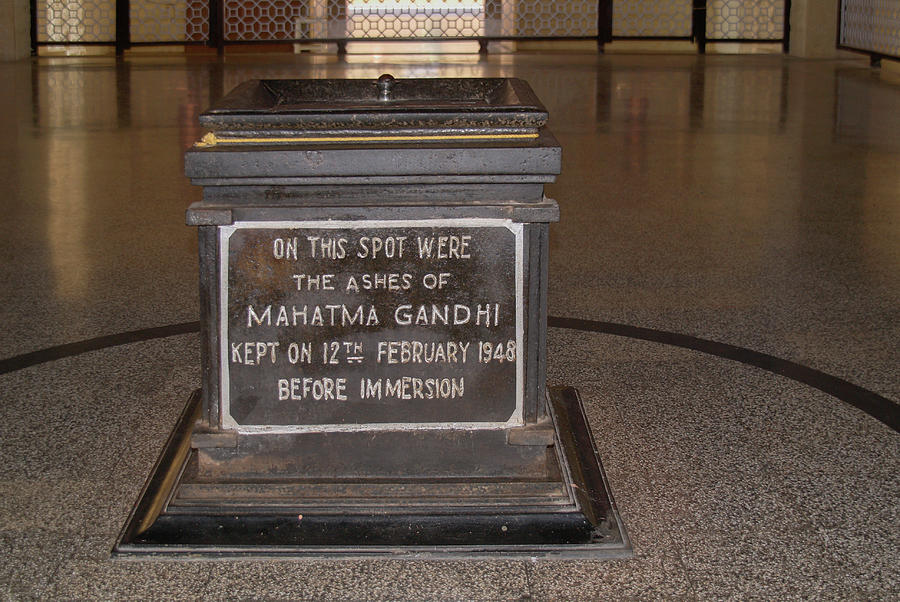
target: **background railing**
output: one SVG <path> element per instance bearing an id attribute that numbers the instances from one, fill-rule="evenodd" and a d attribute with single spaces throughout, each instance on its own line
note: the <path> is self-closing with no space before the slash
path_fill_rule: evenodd
<path id="1" fill-rule="evenodd" d="M 791 0 L 613 0 L 612 39 L 691 40 L 697 42 L 700 53 L 704 52 L 706 42 L 781 42 L 786 53 L 789 43 L 789 19 Z"/>
<path id="2" fill-rule="evenodd" d="M 219 48 L 232 44 L 285 42 L 337 42 L 341 51 L 350 40 L 479 40 L 484 50 L 491 40 L 596 39 L 601 45 L 615 39 L 683 39 L 696 41 L 702 53 L 707 42 L 774 42 L 788 46 L 790 0 L 496 0 L 261 0 L 32 0 L 32 45 L 36 53 L 38 46 L 77 44 L 114 44 L 119 51 L 138 45 L 165 44 L 203 44 Z"/>
<path id="3" fill-rule="evenodd" d="M 884 57 L 900 59 L 900 0 L 840 0 L 839 9 L 839 31 L 838 48 L 859 51 L 869 54 L 873 63 L 877 63 Z"/>

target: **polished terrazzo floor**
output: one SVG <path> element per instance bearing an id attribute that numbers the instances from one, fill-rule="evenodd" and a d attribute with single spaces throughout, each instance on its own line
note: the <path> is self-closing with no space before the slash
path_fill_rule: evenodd
<path id="1" fill-rule="evenodd" d="M 498 55 L 386 56 L 234 55 L 221 62 L 213 58 L 49 59 L 0 64 L 0 130 L 4 138 L 0 177 L 0 317 L 0 426 L 0 592 L 6 598 L 548 599 L 741 598 L 899 599 L 900 591 L 900 440 L 895 425 L 900 382 L 900 81 L 870 68 L 867 59 L 803 60 L 772 56 L 607 55 L 565 53 Z M 109 551 L 189 392 L 199 385 L 197 334 L 189 333 L 78 352 L 76 345 L 54 360 L 33 352 L 125 332 L 197 320 L 195 232 L 184 224 L 184 209 L 200 194 L 182 176 L 182 152 L 202 134 L 195 119 L 213 98 L 252 77 L 375 77 L 387 70 L 397 76 L 515 76 L 527 79 L 551 112 L 551 128 L 564 147 L 563 174 L 547 191 L 560 202 L 562 221 L 551 229 L 550 315 L 686 335 L 780 358 L 856 385 L 891 404 L 894 428 L 854 407 L 826 386 L 818 389 L 777 372 L 663 342 L 567 328 L 549 329 L 549 381 L 579 387 L 635 556 L 623 561 L 319 561 L 315 560 L 111 561 Z"/>

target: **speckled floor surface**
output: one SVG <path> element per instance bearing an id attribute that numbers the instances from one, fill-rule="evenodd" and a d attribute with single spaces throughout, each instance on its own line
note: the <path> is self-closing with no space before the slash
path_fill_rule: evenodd
<path id="1" fill-rule="evenodd" d="M 550 314 L 557 316 L 606 321 L 687 334 L 774 355 L 842 378 L 896 402 L 900 396 L 900 84 L 871 70 L 865 58 L 814 62 L 773 56 L 606 56 L 544 53 L 478 57 L 350 56 L 348 62 L 307 55 L 230 56 L 223 64 L 210 59 L 134 58 L 118 65 L 108 59 L 50 60 L 0 64 L 0 125 L 5 141 L 0 171 L 0 359 L 119 332 L 197 320 L 195 232 L 183 224 L 185 207 L 200 195 L 182 176 L 182 151 L 201 135 L 195 117 L 218 94 L 251 77 L 376 77 L 387 70 L 398 76 L 515 76 L 527 79 L 551 112 L 550 126 L 564 147 L 563 174 L 547 191 L 560 202 L 562 221 L 551 229 Z M 677 347 L 616 336 L 551 328 L 549 382 L 579 387 L 616 500 L 633 543 L 635 558 L 623 561 L 112 561 L 108 553 L 187 396 L 199 383 L 197 334 L 185 334 L 94 351 L 0 374 L 0 592 L 5 598 L 158 599 L 190 598 L 371 599 L 819 598 L 897 600 L 900 589 L 900 434 L 829 394 L 758 368 Z"/>

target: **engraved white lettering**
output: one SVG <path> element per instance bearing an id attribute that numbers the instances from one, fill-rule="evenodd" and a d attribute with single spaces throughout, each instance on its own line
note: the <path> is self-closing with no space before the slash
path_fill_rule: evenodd
<path id="1" fill-rule="evenodd" d="M 402 258 L 405 250 L 404 246 L 407 236 L 371 237 L 365 236 L 360 238 L 358 244 L 357 257 L 364 259 L 376 259 L 380 256 L 391 258 Z"/>
<path id="2" fill-rule="evenodd" d="M 424 378 L 403 376 L 395 379 L 387 378 L 361 378 L 360 383 L 360 398 L 365 399 L 388 399 L 392 398 L 405 400 L 424 399 L 455 399 L 463 396 L 465 388 L 465 378 Z"/>
<path id="3" fill-rule="evenodd" d="M 466 235 L 458 236 L 453 235 L 449 236 L 425 237 L 417 237 L 417 246 L 420 259 L 470 259 L 471 257 L 469 246 L 471 242 L 471 235 Z"/>
<path id="4" fill-rule="evenodd" d="M 296 282 L 298 291 L 327 290 L 335 290 L 333 282 L 334 274 L 320 274 L 316 275 L 302 274 L 295 274 L 291 276 Z"/>
<path id="5" fill-rule="evenodd" d="M 231 354 L 231 362 L 236 364 L 253 365 L 259 365 L 267 356 L 273 364 L 276 362 L 276 349 L 281 344 L 276 341 L 255 341 L 251 342 L 238 343 L 230 342 Z"/>
<path id="6" fill-rule="evenodd" d="M 412 283 L 412 275 L 407 273 L 368 273 L 357 276 L 351 275 L 348 279 L 345 289 L 348 292 L 358 292 L 361 290 L 386 290 L 394 292 L 410 290 Z"/>
<path id="7" fill-rule="evenodd" d="M 317 401 L 328 400 L 347 401 L 346 389 L 347 383 L 346 378 L 305 378 L 281 378 L 277 380 L 278 398 L 282 401 L 288 400 L 297 401 L 312 399 Z"/>
<path id="8" fill-rule="evenodd" d="M 470 342 L 454 341 L 433 342 L 413 340 L 414 341 L 401 340 L 397 341 L 378 341 L 376 363 L 399 364 L 466 363 Z"/>
<path id="9" fill-rule="evenodd" d="M 299 343 L 293 342 L 288 345 L 288 361 L 292 364 L 303 363 L 307 364 L 311 363 L 312 344 L 308 342 Z"/>
<path id="10" fill-rule="evenodd" d="M 370 327 L 380 325 L 380 320 L 375 306 L 369 305 L 348 306 L 341 304 L 327 304 L 323 306 L 316 305 L 312 306 L 305 305 L 299 306 L 276 306 L 274 326 L 363 326 Z M 251 328 L 255 326 L 273 326 L 273 306 L 267 305 L 263 311 L 248 304 L 247 309 L 247 327 Z"/>
<path id="11" fill-rule="evenodd" d="M 463 304 L 445 305 L 439 305 L 435 304 L 415 306 L 407 304 L 398 306 L 394 311 L 394 320 L 398 325 L 405 326 L 411 325 L 422 326 L 447 325 L 463 325 L 472 322 L 473 307 L 475 315 L 474 324 L 479 326 L 494 327 L 498 326 L 500 318 L 499 303 L 487 303 L 485 304 L 477 304 L 472 307 Z"/>
<path id="12" fill-rule="evenodd" d="M 314 258 L 337 259 L 344 259 L 347 254 L 346 248 L 348 240 L 344 238 L 339 238 L 312 236 L 307 236 L 310 246 L 310 257 Z"/>
<path id="13" fill-rule="evenodd" d="M 442 289 L 446 286 L 451 274 L 449 273 L 441 273 L 437 274 L 427 273 L 422 278 L 423 286 L 429 290 Z"/>
<path id="14" fill-rule="evenodd" d="M 262 316 L 258 315 L 252 306 L 248 306 L 247 328 L 251 328 L 253 325 L 253 321 L 255 321 L 257 325 L 262 325 L 265 320 L 267 325 L 271 325 L 271 304 L 264 309 Z"/>
<path id="15" fill-rule="evenodd" d="M 298 257 L 298 241 L 297 237 L 287 238 L 275 238 L 273 242 L 273 256 L 277 259 L 291 259 L 296 260 Z"/>

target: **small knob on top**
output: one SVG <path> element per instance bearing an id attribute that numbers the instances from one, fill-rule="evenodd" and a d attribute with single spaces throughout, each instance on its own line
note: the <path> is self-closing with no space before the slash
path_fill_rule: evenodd
<path id="1" fill-rule="evenodd" d="M 395 82 L 395 78 L 389 74 L 383 74 L 378 79 L 376 83 L 379 90 L 379 99 L 385 101 L 389 100 L 392 88 Z"/>

